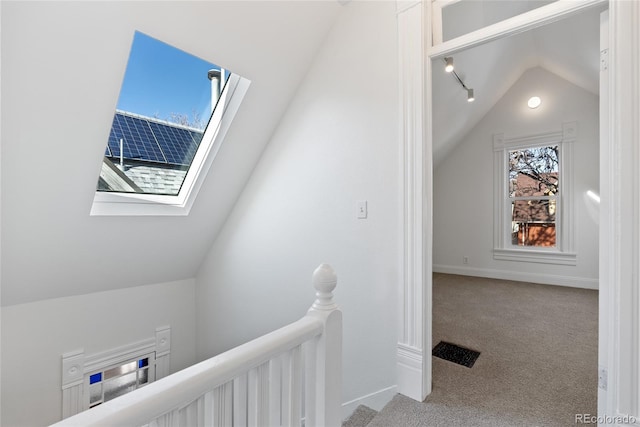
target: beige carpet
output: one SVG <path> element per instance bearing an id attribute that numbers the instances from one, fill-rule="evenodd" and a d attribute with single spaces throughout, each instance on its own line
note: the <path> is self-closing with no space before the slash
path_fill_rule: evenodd
<path id="1" fill-rule="evenodd" d="M 408 426 L 575 426 L 575 414 L 597 414 L 597 361 L 598 291 L 451 275 L 435 274 L 433 287 L 434 313 L 433 346 L 442 340 L 480 351 L 481 355 L 471 369 L 433 357 L 433 393 L 422 403 L 397 395 L 368 426 L 373 427 Z"/>
<path id="2" fill-rule="evenodd" d="M 378 412 L 364 405 L 359 405 L 349 418 L 342 423 L 342 427 L 366 427 L 374 419 Z"/>

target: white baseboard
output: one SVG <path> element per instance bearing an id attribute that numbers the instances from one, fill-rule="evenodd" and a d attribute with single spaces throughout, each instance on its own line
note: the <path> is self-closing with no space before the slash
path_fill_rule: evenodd
<path id="1" fill-rule="evenodd" d="M 394 385 L 350 401 L 342 404 L 342 418 L 343 420 L 349 417 L 359 405 L 364 405 L 373 409 L 379 411 L 394 397 L 397 392 L 397 386 Z"/>
<path id="2" fill-rule="evenodd" d="M 599 288 L 597 279 L 593 279 L 540 273 L 533 273 L 479 268 L 459 266 L 433 264 L 433 272 L 490 278 L 517 281 L 530 282 L 544 284 L 555 285 L 596 290 Z"/>
<path id="3" fill-rule="evenodd" d="M 430 381 L 423 382 L 427 370 L 430 376 L 430 365 L 430 355 L 425 361 L 422 349 L 418 348 L 402 343 L 397 343 L 397 377 L 398 387 L 397 392 L 420 402 L 431 392 L 430 385 Z"/>

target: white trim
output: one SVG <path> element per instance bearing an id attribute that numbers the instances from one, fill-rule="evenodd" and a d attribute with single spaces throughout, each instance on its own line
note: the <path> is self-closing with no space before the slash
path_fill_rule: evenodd
<path id="1" fill-rule="evenodd" d="M 494 243 L 493 256 L 495 260 L 530 262 L 577 266 L 577 256 L 574 252 L 575 230 L 573 183 L 573 144 L 578 136 L 578 122 L 572 122 L 562 123 L 560 131 L 552 131 L 516 137 L 505 138 L 503 133 L 494 134 L 493 139 L 494 163 Z M 559 153 L 559 174 L 560 192 L 555 198 L 557 203 L 556 226 L 556 248 L 534 248 L 517 246 L 512 244 L 510 231 L 511 221 L 511 208 L 513 199 L 508 196 L 507 180 L 508 154 L 510 150 L 552 145 L 558 145 Z"/>
<path id="2" fill-rule="evenodd" d="M 84 350 L 80 349 L 72 352 L 69 352 L 62 355 L 62 388 L 63 390 L 70 387 L 74 387 L 81 384 L 83 380 L 85 361 Z"/>
<path id="3" fill-rule="evenodd" d="M 157 356 L 163 356 L 171 352 L 171 331 L 169 326 L 164 326 L 156 328 L 155 343 L 155 347 Z"/>
<path id="4" fill-rule="evenodd" d="M 188 215 L 203 182 L 221 146 L 251 82 L 247 79 L 231 73 L 215 109 L 190 167 L 186 175 L 179 194 L 175 196 L 129 193 L 115 193 L 96 191 L 90 213 L 93 216 L 123 216 L 127 215 L 138 216 Z"/>
<path id="5" fill-rule="evenodd" d="M 502 270 L 459 266 L 435 264 L 433 267 L 433 273 L 440 273 L 489 278 L 495 279 L 536 283 L 550 285 L 563 286 L 577 288 L 599 290 L 599 284 L 598 279 L 584 278 L 569 276 L 555 275 L 543 273 L 530 273 L 519 271 L 515 272 Z"/>
<path id="6" fill-rule="evenodd" d="M 398 349 L 397 353 L 398 361 L 399 365 L 404 366 L 410 370 L 417 370 L 421 369 L 422 365 L 422 349 L 402 344 L 398 344 Z"/>
<path id="7" fill-rule="evenodd" d="M 398 392 L 417 401 L 419 395 L 409 394 L 422 390 L 424 386 L 423 379 L 426 374 L 431 375 L 431 370 L 425 372 L 424 367 L 423 349 L 409 346 L 398 342 L 397 351 L 397 370 Z M 430 345 L 427 358 L 431 361 L 431 343 Z M 400 387 L 402 384 L 402 390 Z"/>
<path id="8" fill-rule="evenodd" d="M 525 32 L 579 13 L 590 8 L 607 4 L 607 0 L 560 0 L 491 25 L 455 38 L 439 44 L 434 44 L 427 52 L 429 59 L 437 59 L 508 36 Z M 441 33 L 439 39 L 443 39 Z"/>
<path id="9" fill-rule="evenodd" d="M 396 14 L 400 14 L 405 12 L 409 9 L 422 4 L 422 0 L 397 0 L 396 3 Z"/>
<path id="10" fill-rule="evenodd" d="M 542 146 L 552 144 L 559 142 L 568 143 L 574 142 L 577 138 L 578 128 L 577 122 L 567 122 L 562 124 L 562 131 L 552 131 L 514 137 L 505 138 L 503 133 L 497 133 L 493 135 L 493 151 L 501 151 L 509 149 L 513 149 L 526 148 L 534 146 Z"/>
<path id="11" fill-rule="evenodd" d="M 608 371 L 608 382 L 603 404 L 599 405 L 599 415 L 609 415 L 621 412 L 636 416 L 639 414 L 639 335 L 638 314 L 640 307 L 638 288 L 640 284 L 640 231 L 638 225 L 640 221 L 640 176 L 637 171 L 640 164 L 640 124 L 637 119 L 640 115 L 640 4 L 636 1 L 611 1 L 609 19 L 608 84 L 609 98 L 606 121 L 608 131 L 601 150 L 601 218 L 607 221 L 600 234 L 600 251 L 606 251 L 600 262 L 600 272 L 602 283 L 608 283 L 602 294 L 601 315 L 600 322 L 606 324 L 600 330 L 600 359 L 606 359 L 598 363 Z"/>
<path id="12" fill-rule="evenodd" d="M 613 226 L 613 203 L 602 203 L 602 195 L 610 194 L 611 182 L 611 157 L 608 150 L 611 145 L 609 139 L 610 131 L 608 110 L 610 105 L 609 62 L 609 10 L 600 13 L 600 52 L 601 60 L 599 78 L 599 120 L 600 154 L 599 159 L 600 181 L 600 191 L 601 199 L 599 217 L 599 279 L 604 284 L 611 284 L 615 281 L 611 276 L 611 262 L 608 257 L 610 252 L 609 247 L 611 240 L 609 236 L 614 233 Z M 609 285 L 602 287 L 599 293 L 598 368 L 599 372 L 598 403 L 598 414 L 606 414 L 611 404 L 610 399 L 612 393 L 608 391 L 609 376 L 613 375 L 613 367 L 608 365 L 609 358 L 608 347 L 611 343 L 612 330 L 609 311 L 611 304 L 609 300 L 613 287 Z M 600 381 L 601 374 L 606 381 Z"/>
<path id="13" fill-rule="evenodd" d="M 442 20 L 443 12 L 443 8 L 449 5 L 457 2 L 458 1 L 440 0 L 434 0 L 431 4 L 431 27 L 432 43 L 434 46 L 443 43 L 443 18 Z"/>
<path id="14" fill-rule="evenodd" d="M 155 338 L 149 338 L 138 342 L 112 349 L 86 357 L 85 360 L 84 371 L 87 372 L 102 370 L 112 365 L 121 363 L 155 351 Z"/>
<path id="15" fill-rule="evenodd" d="M 425 0 L 422 4 L 422 19 L 419 30 L 407 31 L 408 22 L 401 22 L 402 13 L 398 13 L 398 26 L 400 61 L 399 79 L 401 107 L 405 104 L 407 96 L 404 92 L 405 80 L 408 71 L 403 60 L 404 51 L 410 50 L 411 46 L 426 47 L 426 56 L 414 48 L 407 56 L 420 55 L 421 66 L 425 69 L 423 81 L 414 89 L 413 98 L 422 98 L 421 114 L 410 116 L 404 108 L 400 108 L 401 138 L 406 151 L 409 145 L 406 135 L 415 127 L 428 130 L 423 134 L 424 142 L 424 149 L 419 160 L 408 157 L 405 152 L 403 171 L 405 182 L 405 210 L 407 206 L 406 200 L 411 199 L 418 207 L 427 206 L 428 210 L 420 224 L 424 224 L 424 229 L 417 230 L 411 217 L 405 215 L 403 219 L 405 238 L 403 260 L 404 279 L 399 291 L 399 314 L 401 326 L 398 339 L 403 342 L 407 330 L 411 328 L 421 328 L 428 343 L 425 349 L 418 349 L 420 353 L 430 355 L 423 358 L 429 362 L 422 364 L 423 370 L 409 371 L 398 364 L 398 392 L 407 395 L 404 390 L 420 388 L 430 391 L 431 383 L 431 331 L 433 323 L 431 301 L 432 285 L 430 279 L 432 271 L 431 265 L 433 224 L 430 212 L 433 204 L 431 170 L 433 163 L 431 123 L 432 117 L 432 96 L 431 92 L 432 80 L 430 72 L 431 60 L 440 58 L 468 48 L 480 45 L 496 39 L 526 31 L 580 12 L 589 8 L 607 4 L 607 0 L 587 0 L 583 2 L 559 1 L 484 29 L 479 30 L 436 46 L 432 45 L 431 1 Z M 421 289 L 420 302 L 424 302 L 424 310 L 421 314 L 411 312 L 412 307 L 406 294 L 407 272 L 411 270 L 415 271 L 418 265 L 424 279 L 412 285 Z M 406 237 L 413 231 L 413 242 L 424 251 L 424 258 L 417 258 Z M 636 40 L 626 40 L 627 45 L 624 51 L 630 55 L 639 51 Z M 420 181 L 424 178 L 424 191 L 406 186 L 408 182 Z"/>
<path id="16" fill-rule="evenodd" d="M 432 199 L 432 188 L 429 184 L 432 178 L 432 165 L 428 159 L 431 154 L 431 145 L 425 142 L 426 135 L 430 133 L 431 116 L 424 113 L 430 109 L 430 103 L 425 98 L 425 83 L 431 71 L 431 63 L 424 58 L 425 46 L 430 45 L 430 33 L 425 31 L 424 20 L 430 17 L 430 7 L 425 7 L 423 1 L 410 8 L 403 7 L 406 3 L 399 0 L 397 19 L 398 24 L 399 78 L 400 139 L 403 145 L 403 262 L 402 279 L 399 291 L 399 323 L 397 352 L 398 360 L 398 392 L 421 402 L 431 391 L 431 357 L 421 357 L 422 349 L 431 349 L 431 325 L 422 321 L 431 318 L 431 234 L 424 231 L 430 229 L 432 218 L 432 206 L 424 201 Z M 413 361 L 419 364 L 410 365 L 403 363 L 404 347 L 415 348 L 419 357 Z"/>
<path id="17" fill-rule="evenodd" d="M 343 420 L 349 417 L 356 409 L 360 405 L 364 405 L 379 412 L 397 393 L 397 385 L 392 385 L 394 386 L 387 387 L 372 393 L 365 395 L 342 404 L 342 418 Z"/>
<path id="18" fill-rule="evenodd" d="M 640 165 L 640 123 L 637 119 L 640 115 L 640 34 L 640 3 L 635 1 L 588 0 L 583 2 L 558 1 L 524 15 L 504 21 L 498 25 L 477 31 L 428 49 L 426 62 L 509 35 L 517 34 L 596 6 L 609 4 L 610 14 L 608 64 L 608 85 L 611 94 L 606 110 L 609 126 L 606 138 L 601 138 L 600 190 L 601 194 L 600 231 L 600 326 L 599 341 L 600 363 L 608 372 L 608 388 L 599 392 L 599 415 L 616 414 L 621 404 L 633 400 L 637 406 L 640 381 L 638 377 L 638 324 L 632 320 L 640 308 L 639 294 L 640 258 L 638 251 L 640 214 L 637 201 L 627 210 L 628 197 L 637 198 L 640 193 L 640 178 L 637 172 Z M 430 330 L 434 321 L 429 311 L 422 316 L 413 316 L 412 320 Z M 427 114 L 423 119 L 428 130 L 431 113 L 431 92 L 427 89 L 424 107 Z M 405 172 L 417 179 L 423 178 L 424 169 L 411 170 L 412 163 L 405 158 Z M 621 342 L 631 342 L 635 360 L 622 351 Z M 428 6 L 423 27 L 428 35 L 431 29 Z M 432 163 L 432 152 L 426 148 L 423 167 Z M 433 201 L 431 196 L 412 195 L 430 206 Z M 428 376 L 423 372 L 414 372 L 413 380 L 419 382 Z M 425 147 L 431 147 L 432 140 L 431 132 L 425 132 Z M 421 33 L 407 43 L 422 43 L 425 39 Z M 434 227 L 427 221 L 424 235 L 431 236 Z M 401 112 L 402 130 L 407 131 L 407 117 Z M 400 318 L 407 318 L 407 306 L 401 305 Z M 428 89 L 432 84 L 431 76 L 427 72 L 425 84 Z M 631 225 L 632 231 L 623 235 L 623 225 Z M 425 282 L 425 291 L 430 292 L 430 284 Z M 425 266 L 425 274 L 430 275 L 431 269 Z M 427 259 L 430 255 L 431 247 L 427 246 Z M 626 161 L 624 169 L 620 167 L 622 160 Z M 426 185 L 429 189 L 433 183 L 428 181 Z M 408 257 L 405 252 L 405 265 Z"/>
<path id="19" fill-rule="evenodd" d="M 155 354 L 150 361 L 149 373 L 154 372 L 153 379 L 157 380 L 170 374 L 170 353 L 171 349 L 170 326 L 157 327 L 153 337 L 86 356 L 82 348 L 62 355 L 62 410 L 63 420 L 88 408 L 88 396 L 85 392 L 88 385 L 85 375 L 93 372 L 103 370 L 108 367 L 151 354 Z"/>
<path id="20" fill-rule="evenodd" d="M 577 254 L 555 251 L 550 251 L 540 250 L 540 251 L 524 249 L 500 248 L 493 248 L 493 256 L 494 260 L 527 262 L 536 263 L 575 266 L 577 265 Z"/>

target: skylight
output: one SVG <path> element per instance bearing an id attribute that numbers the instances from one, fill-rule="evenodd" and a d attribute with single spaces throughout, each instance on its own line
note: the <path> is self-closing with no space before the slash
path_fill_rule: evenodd
<path id="1" fill-rule="evenodd" d="M 249 81 L 217 65 L 199 58 L 137 31 L 134 38 L 118 102 L 108 137 L 92 209 L 92 215 L 126 214 L 187 214 L 203 178 L 249 85 Z"/>

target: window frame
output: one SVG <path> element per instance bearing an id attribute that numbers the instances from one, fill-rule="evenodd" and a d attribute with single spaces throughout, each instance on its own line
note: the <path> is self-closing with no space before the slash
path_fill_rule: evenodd
<path id="1" fill-rule="evenodd" d="M 113 399 L 104 400 L 106 384 L 115 381 L 116 379 L 132 373 L 136 373 L 136 382 L 134 391 L 148 385 L 156 380 L 156 364 L 155 360 L 156 354 L 154 350 L 153 352 L 139 354 L 125 358 L 103 361 L 85 369 L 83 388 L 83 409 L 86 410 L 102 404 Z M 93 404 L 91 402 L 91 377 L 96 374 L 101 374 L 102 378 L 100 379 L 102 400 Z M 132 371 L 107 379 L 104 374 L 107 371 L 130 363 L 136 363 L 136 368 Z M 148 375 L 146 383 L 139 384 L 138 380 L 139 378 L 138 373 L 143 370 L 147 370 Z M 141 359 L 148 359 L 148 365 L 142 368 L 138 365 Z M 132 390 L 122 394 L 128 394 Z"/>
<path id="2" fill-rule="evenodd" d="M 90 355 L 85 355 L 84 348 L 62 354 L 61 388 L 62 392 L 62 419 L 67 418 L 87 409 L 90 399 L 89 395 L 90 391 L 88 386 L 90 375 L 102 370 L 107 367 L 116 366 L 127 361 L 148 357 L 153 353 L 153 361 L 149 359 L 149 365 L 153 364 L 154 382 L 170 374 L 171 344 L 171 327 L 167 325 L 156 327 L 155 336 L 143 340 Z"/>
<path id="3" fill-rule="evenodd" d="M 573 193 L 573 143 L 577 138 L 577 122 L 562 123 L 562 130 L 511 138 L 505 138 L 503 133 L 493 134 L 494 166 L 494 242 L 493 257 L 497 260 L 532 262 L 549 264 L 572 265 L 577 265 L 577 255 L 574 250 L 575 224 L 573 210 L 574 200 Z M 521 246 L 512 244 L 511 237 L 512 219 L 511 204 L 513 200 L 509 195 L 509 153 L 514 150 L 523 149 L 557 145 L 559 152 L 559 163 L 558 167 L 559 191 L 555 197 L 556 203 L 556 246 L 550 247 Z"/>
<path id="4" fill-rule="evenodd" d="M 206 175 L 218 152 L 251 82 L 247 79 L 236 74 L 231 73 L 218 101 L 194 158 L 178 194 L 174 196 L 170 195 L 145 194 L 141 193 L 124 193 L 96 191 L 90 213 L 91 216 L 129 215 L 134 216 L 157 215 L 188 215 Z"/>

